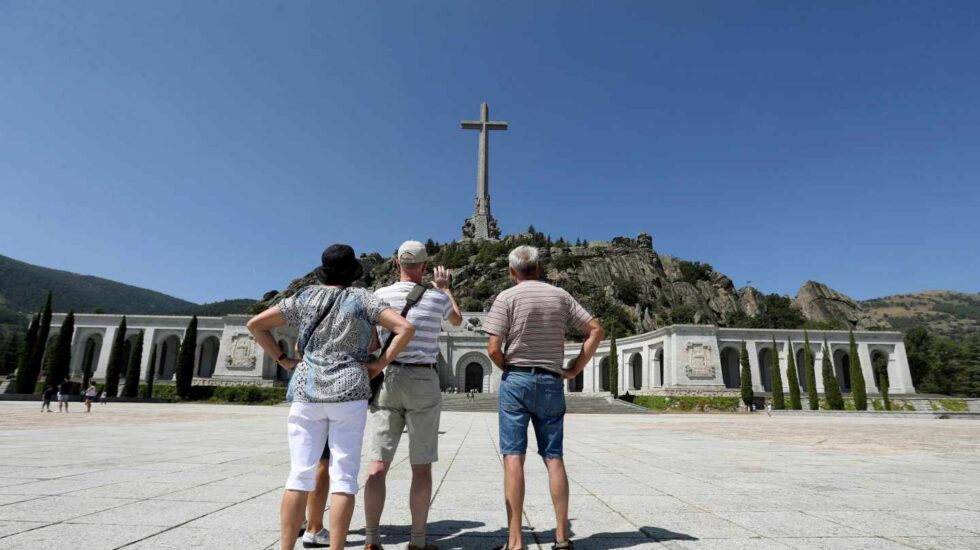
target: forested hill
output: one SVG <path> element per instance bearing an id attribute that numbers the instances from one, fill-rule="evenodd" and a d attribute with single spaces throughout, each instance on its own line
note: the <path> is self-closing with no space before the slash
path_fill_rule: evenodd
<path id="1" fill-rule="evenodd" d="M 13 312 L 28 313 L 36 311 L 43 305 L 48 290 L 53 293 L 55 311 L 120 313 L 135 314 L 179 314 L 220 315 L 245 312 L 253 300 L 232 300 L 200 305 L 158 292 L 113 281 L 107 279 L 37 266 L 0 255 L 0 312 L 9 317 Z"/>

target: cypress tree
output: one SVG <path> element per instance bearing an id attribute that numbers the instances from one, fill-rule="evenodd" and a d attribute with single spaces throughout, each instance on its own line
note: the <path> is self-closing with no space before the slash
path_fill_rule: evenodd
<path id="1" fill-rule="evenodd" d="M 825 336 L 822 361 L 822 372 L 825 394 L 825 398 L 829 406 L 833 410 L 844 410 L 843 398 L 835 375 L 831 357 L 832 353 Z"/>
<path id="2" fill-rule="evenodd" d="M 805 373 L 808 397 L 808 405 L 810 410 L 819 410 L 819 401 L 816 387 L 815 370 L 815 362 L 807 331 L 804 331 L 804 369 Z"/>
<path id="3" fill-rule="evenodd" d="M 741 372 L 740 376 L 741 380 L 740 391 L 741 389 L 741 398 L 744 404 L 750 409 L 754 401 L 754 394 L 752 386 L 752 379 L 748 353 L 746 345 L 742 340 L 741 345 L 740 356 Z"/>
<path id="4" fill-rule="evenodd" d="M 771 366 L 772 376 L 772 408 L 775 410 L 782 410 L 786 408 L 785 403 L 781 372 L 779 367 L 778 352 L 774 336 L 772 342 Z"/>
<path id="5" fill-rule="evenodd" d="M 802 410 L 800 395 L 800 390 L 798 377 L 796 367 L 792 341 L 788 339 L 787 344 L 788 355 L 787 366 L 787 378 L 789 386 L 790 396 L 790 408 L 793 410 Z"/>
<path id="6" fill-rule="evenodd" d="M 83 375 L 82 386 L 83 390 L 88 388 L 92 377 L 95 358 L 94 356 L 95 352 L 95 348 L 94 344 L 90 346 L 87 343 L 83 351 L 82 366 L 82 377 Z"/>
<path id="7" fill-rule="evenodd" d="M 849 338 L 849 364 L 852 392 L 852 396 L 856 410 L 867 410 L 867 403 L 866 386 L 854 336 L 852 331 L 850 331 Z"/>
<path id="8" fill-rule="evenodd" d="M 197 317 L 193 316 L 186 330 L 184 338 L 181 344 L 177 359 L 176 372 L 176 387 L 178 396 L 185 400 L 189 397 L 193 378 L 194 361 L 197 344 Z"/>
<path id="9" fill-rule="evenodd" d="M 67 379 L 70 373 L 71 347 L 74 330 L 75 321 L 73 312 L 70 311 L 63 322 L 57 338 L 53 352 L 46 366 L 45 379 L 48 384 L 58 384 Z"/>
<path id="10" fill-rule="evenodd" d="M 116 397 L 118 393 L 119 380 L 123 367 L 126 363 L 128 359 L 124 356 L 124 345 L 127 327 L 126 317 L 123 316 L 113 339 L 103 389 L 109 397 Z"/>
<path id="11" fill-rule="evenodd" d="M 16 393 L 33 393 L 36 383 L 37 375 L 31 377 L 30 366 L 30 359 L 33 354 L 33 349 L 36 344 L 39 329 L 40 317 L 36 313 L 33 317 L 23 341 L 18 359 L 17 375 L 15 381 L 15 387 Z"/>
<path id="12" fill-rule="evenodd" d="M 889 393 L 889 385 L 888 378 L 886 373 L 880 373 L 879 376 L 879 390 L 882 397 L 884 408 L 887 411 L 891 410 L 891 405 Z"/>
<path id="13" fill-rule="evenodd" d="M 146 386 L 144 396 L 145 399 L 151 399 L 153 395 L 153 385 L 155 377 L 155 366 L 156 362 L 157 346 L 152 346 L 146 373 Z"/>
<path id="14" fill-rule="evenodd" d="M 610 345 L 609 368 L 609 386 L 613 397 L 618 398 L 618 359 L 617 346 L 615 334 L 612 334 Z"/>
<path id="15" fill-rule="evenodd" d="M 4 336 L 2 347 L 0 350 L 0 376 L 8 375 L 16 371 L 20 348 L 20 344 L 22 337 L 19 332 L 11 331 Z"/>
<path id="16" fill-rule="evenodd" d="M 141 330 L 136 339 L 136 341 L 131 352 L 125 378 L 125 382 L 122 395 L 125 397 L 133 398 L 138 396 L 138 391 L 141 361 L 143 349 L 144 332 Z"/>
<path id="17" fill-rule="evenodd" d="M 50 331 L 50 326 L 52 315 L 52 294 L 49 290 L 45 305 L 41 312 L 35 344 L 32 348 L 29 360 L 27 375 L 30 379 L 30 388 L 22 393 L 34 393 L 36 388 L 36 383 L 41 372 L 42 363 L 47 350 L 48 338 Z"/>

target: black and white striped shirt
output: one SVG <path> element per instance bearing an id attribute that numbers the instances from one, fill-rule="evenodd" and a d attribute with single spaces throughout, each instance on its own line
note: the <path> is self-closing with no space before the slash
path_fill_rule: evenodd
<path id="1" fill-rule="evenodd" d="M 399 362 L 413 364 L 431 364 L 436 363 L 439 351 L 438 341 L 442 320 L 447 319 L 452 311 L 452 305 L 448 296 L 438 289 L 428 288 L 418 303 L 408 311 L 407 320 L 412 323 L 416 331 L 413 339 L 399 355 L 396 359 Z M 416 284 L 411 282 L 399 282 L 389 286 L 377 289 L 374 293 L 397 312 L 401 312 L 405 305 L 407 296 Z M 384 343 L 389 333 L 379 326 L 379 342 Z"/>

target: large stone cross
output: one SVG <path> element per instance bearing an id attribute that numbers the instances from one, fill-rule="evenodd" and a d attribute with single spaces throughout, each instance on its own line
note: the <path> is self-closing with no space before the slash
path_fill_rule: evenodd
<path id="1" fill-rule="evenodd" d="M 489 120 L 489 106 L 485 101 L 481 106 L 481 119 L 476 121 L 461 121 L 461 128 L 479 130 L 480 134 L 478 156 L 477 190 L 474 216 L 468 220 L 464 228 L 464 237 L 480 239 L 495 238 L 500 234 L 490 213 L 488 182 L 488 131 L 493 130 L 505 130 L 509 127 L 507 122 Z"/>

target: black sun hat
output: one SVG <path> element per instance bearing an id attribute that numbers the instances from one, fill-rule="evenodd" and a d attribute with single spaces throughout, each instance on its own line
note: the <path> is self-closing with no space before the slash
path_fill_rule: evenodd
<path id="1" fill-rule="evenodd" d="M 321 266 L 315 270 L 315 274 L 322 284 L 335 285 L 348 286 L 363 275 L 363 267 L 358 260 L 352 247 L 344 244 L 333 244 L 324 250 L 321 256 Z"/>

